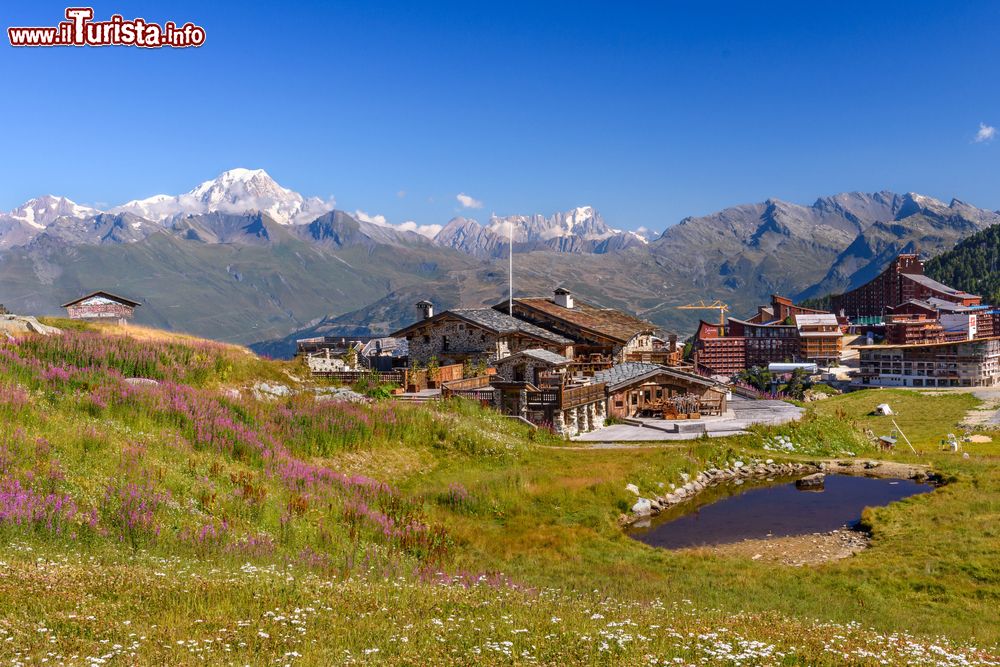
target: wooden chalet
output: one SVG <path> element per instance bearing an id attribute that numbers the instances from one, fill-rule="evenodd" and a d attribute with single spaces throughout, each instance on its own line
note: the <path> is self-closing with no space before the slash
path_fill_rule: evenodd
<path id="1" fill-rule="evenodd" d="M 606 385 L 608 400 L 608 415 L 620 418 L 628 418 L 638 416 L 669 417 L 697 412 L 703 415 L 722 415 L 727 409 L 727 389 L 723 385 L 703 376 L 663 366 L 638 362 L 626 362 L 595 374 L 594 381 Z"/>
<path id="2" fill-rule="evenodd" d="M 597 307 L 574 299 L 568 289 L 560 288 L 555 290 L 552 298 L 542 297 L 523 297 L 513 299 L 512 309 L 514 317 L 571 339 L 577 361 L 583 361 L 593 358 L 604 358 L 609 364 L 634 359 L 667 363 L 676 363 L 680 361 L 680 356 L 676 348 L 676 337 L 671 337 L 670 345 L 665 347 L 656 343 L 663 342 L 654 335 L 657 329 L 655 325 L 615 309 Z M 507 312 L 508 302 L 504 301 L 493 308 L 499 312 Z"/>
<path id="3" fill-rule="evenodd" d="M 64 304 L 60 307 L 67 309 L 67 316 L 71 319 L 99 321 L 115 321 L 120 324 L 126 324 L 133 316 L 135 308 L 141 306 L 140 302 L 113 294 L 106 291 L 96 291 Z"/>

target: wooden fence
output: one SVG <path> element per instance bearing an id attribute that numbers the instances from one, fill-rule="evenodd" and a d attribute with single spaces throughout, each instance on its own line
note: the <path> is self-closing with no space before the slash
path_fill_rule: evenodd
<path id="1" fill-rule="evenodd" d="M 527 402 L 529 409 L 546 408 L 550 407 L 565 410 L 603 400 L 606 394 L 606 386 L 604 382 L 594 384 L 572 387 L 561 386 L 548 389 L 531 390 L 527 391 Z"/>
<path id="2" fill-rule="evenodd" d="M 363 369 L 346 371 L 314 371 L 312 376 L 327 378 L 345 384 L 353 384 L 364 378 L 375 376 L 381 384 L 394 384 L 412 392 L 441 386 L 446 382 L 461 380 L 463 373 L 463 368 L 461 364 L 454 364 L 431 369 L 412 369 L 402 368 L 386 372 Z"/>
<path id="3" fill-rule="evenodd" d="M 448 398 L 454 395 L 463 395 L 468 392 L 482 390 L 490 386 L 492 376 L 488 375 L 483 375 L 441 383 L 442 398 Z"/>
<path id="4" fill-rule="evenodd" d="M 407 380 L 408 369 L 400 369 L 394 371 L 384 372 L 365 370 L 335 371 L 314 371 L 312 375 L 315 377 L 320 377 L 330 379 L 343 384 L 353 384 L 366 377 L 377 377 L 379 382 L 385 384 L 393 384 L 404 386 Z"/>

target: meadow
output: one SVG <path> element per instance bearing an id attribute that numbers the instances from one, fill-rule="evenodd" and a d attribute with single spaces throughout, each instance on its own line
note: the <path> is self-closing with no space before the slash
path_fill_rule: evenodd
<path id="1" fill-rule="evenodd" d="M 0 342 L 0 664 L 741 664 L 997 664 L 1000 635 L 1000 476 L 994 449 L 970 446 L 968 458 L 938 451 L 938 441 L 977 401 L 969 395 L 878 394 L 898 408 L 897 420 L 920 452 L 877 453 L 861 432 L 885 427 L 868 415 L 876 398 L 863 391 L 813 404 L 802 423 L 731 438 L 625 450 L 573 450 L 556 438 L 461 401 L 423 406 L 380 400 L 359 404 L 323 400 L 317 386 L 296 364 L 261 360 L 241 348 L 163 334 L 82 327 L 59 335 Z M 951 482 L 937 491 L 865 513 L 873 546 L 853 558 L 816 567 L 794 568 L 698 551 L 669 553 L 628 538 L 617 521 L 635 499 L 625 484 L 651 492 L 707 467 L 760 459 L 812 460 L 847 454 L 932 464 Z M 258 381 L 287 384 L 291 395 L 262 401 L 251 389 Z M 778 434 L 796 443 L 793 451 L 777 453 L 769 448 Z"/>

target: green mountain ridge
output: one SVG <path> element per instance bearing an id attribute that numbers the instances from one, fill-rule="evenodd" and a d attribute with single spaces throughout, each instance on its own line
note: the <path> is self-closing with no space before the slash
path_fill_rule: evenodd
<path id="1" fill-rule="evenodd" d="M 935 279 L 948 285 L 983 297 L 986 304 L 1000 304 L 1000 225 L 995 225 L 962 240 L 953 249 L 930 260 L 925 266 L 926 273 Z"/>

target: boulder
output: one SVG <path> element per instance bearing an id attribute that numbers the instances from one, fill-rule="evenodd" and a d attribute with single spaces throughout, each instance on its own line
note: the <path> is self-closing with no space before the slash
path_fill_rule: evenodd
<path id="1" fill-rule="evenodd" d="M 650 500 L 641 498 L 631 507 L 633 513 L 639 516 L 645 516 L 651 514 L 652 510 L 652 505 Z"/>
<path id="2" fill-rule="evenodd" d="M 149 378 L 133 377 L 124 379 L 124 382 L 130 385 L 136 386 L 143 385 L 154 386 L 160 384 L 157 380 Z"/>
<path id="3" fill-rule="evenodd" d="M 52 335 L 61 334 L 63 330 L 40 323 L 35 317 L 9 314 L 0 315 L 0 332 L 9 336 L 27 333 L 34 333 L 42 335 Z"/>
<path id="4" fill-rule="evenodd" d="M 797 488 L 802 489 L 820 489 L 824 488 L 825 478 L 825 473 L 819 472 L 801 478 L 795 482 Z"/>
<path id="5" fill-rule="evenodd" d="M 638 496 L 640 495 L 640 491 L 636 484 L 628 483 L 625 488 L 627 492 L 628 491 Z"/>

